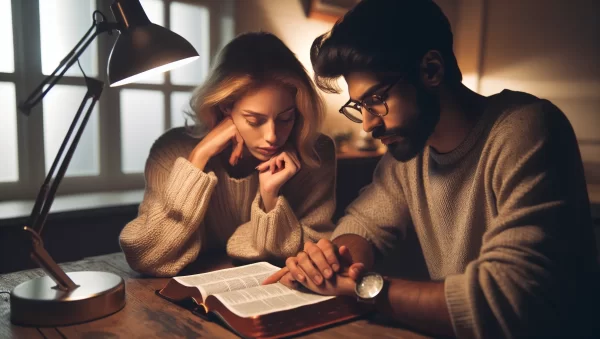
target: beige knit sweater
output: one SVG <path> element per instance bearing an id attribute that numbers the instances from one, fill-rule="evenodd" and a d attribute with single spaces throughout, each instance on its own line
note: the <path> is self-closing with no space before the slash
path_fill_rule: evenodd
<path id="1" fill-rule="evenodd" d="M 334 144 L 331 139 L 323 135 L 317 141 L 316 149 L 321 161 L 321 167 L 312 169 L 305 165 L 284 186 L 273 210 L 265 214 L 258 189 L 258 173 L 239 179 L 230 177 L 217 158 L 211 159 L 203 172 L 193 165 L 186 159 L 199 140 L 188 136 L 181 127 L 167 132 L 156 141 L 151 150 L 145 169 L 146 188 L 144 198 L 139 208 L 139 216 L 126 225 L 120 235 L 120 245 L 130 266 L 138 272 L 158 276 L 172 276 L 196 259 L 200 251 L 213 248 L 225 248 L 231 257 L 252 260 L 275 258 L 285 258 L 296 254 L 307 240 L 315 241 L 329 235 L 333 228 L 331 221 L 335 208 L 335 184 L 336 164 Z"/>
<path id="2" fill-rule="evenodd" d="M 582 312 L 596 312 L 582 308 L 580 302 L 589 297 L 589 273 L 597 270 L 596 251 L 592 233 L 590 207 L 576 138 L 566 117 L 551 103 L 523 93 L 505 91 L 492 97 L 482 117 L 461 145 L 449 154 L 439 154 L 430 148 L 408 163 L 397 162 L 387 153 L 378 165 L 372 182 L 348 208 L 331 238 L 350 232 L 363 236 L 385 253 L 409 227 L 413 227 L 418 237 L 432 280 L 445 280 L 445 295 L 456 335 L 460 337 L 509 337 L 544 334 L 556 335 L 558 329 L 565 329 L 572 337 L 583 325 L 567 325 L 574 319 L 584 322 Z"/>

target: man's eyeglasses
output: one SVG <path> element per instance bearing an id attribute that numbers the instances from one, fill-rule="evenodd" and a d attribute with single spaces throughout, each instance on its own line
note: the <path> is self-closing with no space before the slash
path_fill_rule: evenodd
<path id="1" fill-rule="evenodd" d="M 362 109 L 363 107 L 371 114 L 378 117 L 384 117 L 390 112 L 386 101 L 388 97 L 388 92 L 401 80 L 398 80 L 387 86 L 381 94 L 373 94 L 360 101 L 350 100 L 340 108 L 339 112 L 343 114 L 352 121 L 358 123 L 362 123 Z"/>

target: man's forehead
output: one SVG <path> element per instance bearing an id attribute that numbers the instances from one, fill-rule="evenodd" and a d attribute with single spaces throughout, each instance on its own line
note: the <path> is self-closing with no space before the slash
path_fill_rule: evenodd
<path id="1" fill-rule="evenodd" d="M 377 76 L 377 74 L 369 72 L 353 72 L 344 76 L 348 87 L 348 91 L 350 98 L 356 100 L 361 97 L 364 93 L 372 87 L 380 82 L 380 77 Z"/>

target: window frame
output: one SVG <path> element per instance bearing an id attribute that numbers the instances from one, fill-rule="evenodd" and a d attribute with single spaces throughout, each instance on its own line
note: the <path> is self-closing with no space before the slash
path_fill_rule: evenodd
<path id="1" fill-rule="evenodd" d="M 109 87 L 106 75 L 109 54 L 117 35 L 102 34 L 96 38 L 98 56 L 97 60 L 98 74 L 95 78 L 105 82 L 105 88 L 98 102 L 99 174 L 92 176 L 65 177 L 62 181 L 57 195 L 142 189 L 144 185 L 143 173 L 125 174 L 121 169 L 120 94 L 121 89 L 157 90 L 164 94 L 164 108 L 163 123 L 166 131 L 171 128 L 171 95 L 175 92 L 191 92 L 195 86 L 171 84 L 170 72 L 164 73 L 164 84 L 152 84 L 136 83 L 114 88 Z M 17 101 L 22 101 L 45 77 L 42 72 L 41 57 L 39 7 L 39 0 L 11 0 L 12 13 L 15 73 L 0 73 L 0 81 L 14 82 Z M 43 103 L 33 108 L 29 117 L 17 112 L 17 128 L 18 182 L 0 182 L 0 201 L 34 199 L 46 175 L 43 128 Z M 232 22 L 234 17 L 234 7 L 233 0 L 220 1 L 200 0 L 163 0 L 165 27 L 170 27 L 170 5 L 175 2 L 203 6 L 209 10 L 209 66 L 222 45 L 223 39 L 233 38 L 224 36 L 222 21 L 226 18 Z M 112 1 L 95 0 L 96 8 L 106 15 L 109 21 L 115 21 L 109 8 Z M 64 76 L 58 84 L 85 86 L 83 78 L 79 76 Z M 89 13 L 90 25 L 93 13 Z M 67 107 L 74 111 L 78 107 Z"/>

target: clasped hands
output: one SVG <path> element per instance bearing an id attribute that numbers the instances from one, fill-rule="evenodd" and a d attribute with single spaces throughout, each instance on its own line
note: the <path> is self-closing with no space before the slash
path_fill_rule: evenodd
<path id="1" fill-rule="evenodd" d="M 330 241 L 326 239 L 321 239 L 317 243 L 307 242 L 304 246 L 304 250 L 299 252 L 295 257 L 289 257 L 286 261 L 286 266 L 266 279 L 263 283 L 263 285 L 279 282 L 291 288 L 296 289 L 301 285 L 314 292 L 322 295 L 335 296 L 342 295 L 353 296 L 357 279 L 365 272 L 365 267 L 363 263 L 357 263 L 352 260 L 352 255 L 346 246 L 342 246 L 338 247 Z"/>

